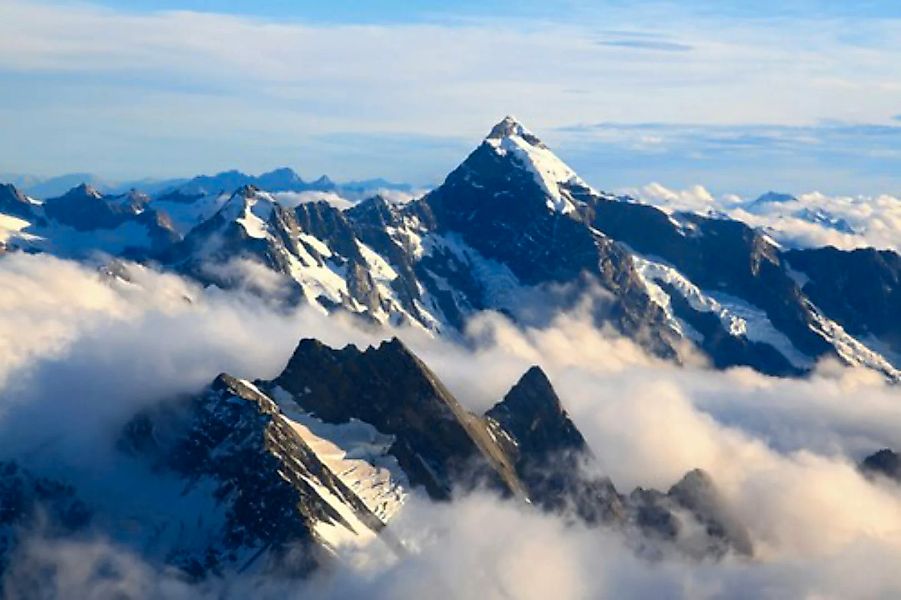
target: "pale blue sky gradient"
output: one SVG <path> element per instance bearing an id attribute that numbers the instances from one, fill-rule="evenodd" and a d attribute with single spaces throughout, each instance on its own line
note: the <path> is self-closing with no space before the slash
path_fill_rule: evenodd
<path id="1" fill-rule="evenodd" d="M 767 189 L 901 195 L 901 3 L 796 0 L 755 2 L 692 0 L 686 2 L 474 1 L 443 3 L 407 1 L 369 2 L 143 0 L 82 2 L 2 0 L 0 10 L 0 173 L 58 174 L 85 170 L 112 179 L 182 176 L 234 168 L 256 172 L 287 164 L 309 178 L 325 172 L 337 180 L 380 176 L 425 185 L 439 182 L 504 114 L 515 113 L 597 188 L 614 189 L 657 181 L 676 188 L 700 183 L 719 193 L 753 194 Z"/>

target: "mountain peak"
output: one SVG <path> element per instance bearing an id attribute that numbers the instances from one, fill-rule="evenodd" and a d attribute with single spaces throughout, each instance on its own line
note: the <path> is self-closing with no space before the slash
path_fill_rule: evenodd
<path id="1" fill-rule="evenodd" d="M 83 182 L 71 190 L 65 195 L 74 194 L 86 196 L 90 196 L 96 198 L 100 198 L 102 195 L 94 186 L 86 182 Z"/>
<path id="2" fill-rule="evenodd" d="M 520 379 L 500 402 L 486 412 L 486 416 L 497 422 L 517 440 L 521 448 L 545 451 L 567 448 L 580 450 L 586 448 L 585 442 L 561 404 L 560 400 L 544 372 L 538 366 L 532 366 Z"/>
<path id="3" fill-rule="evenodd" d="M 507 115 L 493 127 L 486 138 L 489 142 L 502 140 L 505 138 L 517 137 L 523 139 L 530 145 L 545 148 L 547 148 L 540 139 L 513 116 Z"/>
<path id="4" fill-rule="evenodd" d="M 901 482 L 901 456 L 897 453 L 890 449 L 885 448 L 866 457 L 862 462 L 860 466 L 865 473 L 874 474 L 880 474 L 895 480 Z"/>
<path id="5" fill-rule="evenodd" d="M 32 201 L 13 185 L 0 183 L 0 213 L 6 213 L 28 219 L 33 217 L 32 208 Z"/>
<path id="6" fill-rule="evenodd" d="M 563 193 L 560 186 L 573 185 L 586 189 L 590 189 L 584 181 L 567 165 L 550 150 L 540 139 L 524 126 L 514 117 L 508 115 L 493 127 L 484 142 L 499 156 L 512 156 L 520 166 L 530 171 L 548 197 L 547 206 L 552 210 L 566 214 L 574 211 L 575 207 L 568 194 Z"/>
<path id="7" fill-rule="evenodd" d="M 313 187 L 322 188 L 333 188 L 336 184 L 327 175 L 323 174 L 312 182 L 310 185 Z"/>
<path id="8" fill-rule="evenodd" d="M 260 190 L 252 184 L 245 184 L 235 191 L 229 200 L 222 206 L 219 213 L 226 222 L 237 222 L 245 231 L 247 235 L 253 238 L 265 238 L 267 234 L 267 224 L 275 208 L 275 201 L 269 194 Z"/>

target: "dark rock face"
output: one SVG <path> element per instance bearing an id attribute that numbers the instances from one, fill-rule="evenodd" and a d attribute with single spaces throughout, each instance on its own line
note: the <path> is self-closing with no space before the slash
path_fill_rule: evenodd
<path id="1" fill-rule="evenodd" d="M 689 510 L 705 528 L 710 539 L 721 541 L 737 553 L 747 555 L 752 554 L 752 544 L 745 528 L 729 511 L 709 475 L 698 468 L 687 474 L 669 490 L 668 496 L 681 506 Z M 708 553 L 716 551 L 716 548 L 709 548 Z"/>
<path id="2" fill-rule="evenodd" d="M 901 256 L 889 250 L 859 249 L 848 252 L 831 247 L 789 251 L 785 256 L 790 266 L 808 278 L 802 287 L 803 291 L 817 305 L 853 335 L 865 337 L 873 335 L 889 346 L 895 355 L 901 355 L 901 269 Z"/>
<path id="3" fill-rule="evenodd" d="M 279 235 L 273 240 L 251 236 L 238 220 L 242 217 L 259 194 L 259 190 L 252 186 L 245 186 L 235 192 L 223 208 L 206 221 L 193 228 L 182 241 L 164 250 L 159 256 L 161 262 L 174 269 L 207 284 L 212 284 L 227 289 L 240 286 L 240 272 L 225 267 L 238 260 L 250 260 L 278 274 L 286 275 L 290 270 L 288 253 L 298 254 L 296 235 L 290 235 L 298 229 L 292 212 L 274 204 L 268 199 L 258 200 L 268 206 L 269 214 L 266 220 Z M 290 297 L 297 301 L 301 299 L 301 290 L 294 280 L 285 277 L 284 284 L 292 290 Z"/>
<path id="4" fill-rule="evenodd" d="M 834 353 L 830 344 L 812 330 L 813 320 L 802 293 L 787 272 L 779 250 L 767 241 L 763 235 L 740 222 L 702 217 L 694 214 L 680 214 L 676 217 L 687 226 L 680 229 L 661 211 L 653 207 L 618 201 L 599 200 L 586 211 L 595 227 L 643 254 L 661 258 L 676 268 L 702 289 L 724 292 L 742 299 L 763 310 L 774 325 L 787 336 L 799 350 L 812 357 Z M 766 364 L 766 357 L 755 357 L 764 372 L 785 371 L 786 364 Z"/>
<path id="5" fill-rule="evenodd" d="M 486 257 L 508 266 L 519 280 L 528 285 L 555 283 L 579 284 L 585 274 L 598 280 L 617 299 L 608 317 L 625 333 L 637 336 L 642 331 L 646 347 L 663 356 L 674 356 L 675 336 L 666 324 L 661 309 L 651 302 L 646 290 L 636 275 L 627 252 L 608 238 L 594 231 L 576 215 L 548 210 L 546 194 L 530 172 L 509 155 L 500 155 L 484 141 L 438 188 L 410 207 L 418 212 L 422 221 L 440 232 L 456 232 L 470 246 Z M 580 199 L 591 191 L 573 185 L 565 186 L 566 192 Z"/>
<path id="6" fill-rule="evenodd" d="M 526 486 L 530 499 L 545 510 L 558 513 L 572 511 L 586 522 L 593 523 L 622 521 L 625 507 L 609 478 L 591 476 L 582 464 L 591 460 L 591 453 L 584 439 L 562 406 L 546 375 L 537 367 L 532 367 L 499 403 L 486 412 L 485 418 L 505 452 L 510 456 L 520 478 Z"/>
<path id="7" fill-rule="evenodd" d="M 225 525 L 220 538 L 211 540 L 204 551 L 191 555 L 176 549 L 171 559 L 174 565 L 195 576 L 225 568 L 251 549 L 272 549 L 276 554 L 292 545 L 311 547 L 312 534 L 296 507 L 301 499 L 293 487 L 277 473 L 282 464 L 267 450 L 265 432 L 272 424 L 271 417 L 251 398 L 241 398 L 250 395 L 235 382 L 226 377 L 219 377 L 208 391 L 177 410 L 165 407 L 139 415 L 125 429 L 119 446 L 134 456 L 148 460 L 158 469 L 177 473 L 190 481 L 208 478 L 215 482 L 215 499 L 227 507 Z M 296 565 L 301 572 L 308 572 L 315 564 Z M 298 553 L 308 557 L 308 552 Z"/>
<path id="8" fill-rule="evenodd" d="M 134 208 L 128 204 L 120 205 L 106 201 L 103 195 L 87 184 L 82 184 L 59 197 L 49 199 L 43 204 L 47 217 L 68 226 L 80 231 L 90 231 L 96 229 L 112 229 L 121 225 L 130 218 L 135 216 L 136 212 Z"/>
<path id="9" fill-rule="evenodd" d="M 120 448 L 133 456 L 149 461 L 157 469 L 177 473 L 188 482 L 209 481 L 214 484 L 213 499 L 226 510 L 224 529 L 210 539 L 207 549 L 190 553 L 176 551 L 171 554 L 171 562 L 188 573 L 196 576 L 233 568 L 242 568 L 263 556 L 268 568 L 303 576 L 326 560 L 318 545 L 327 542 L 316 532 L 316 526 L 323 523 L 346 529 L 354 535 L 364 533 L 353 528 L 363 526 L 377 533 L 385 526 L 356 495 L 329 469 L 282 415 L 275 403 L 251 385 L 223 374 L 203 393 L 183 405 L 164 405 L 141 414 L 128 424 L 120 441 Z M 347 520 L 348 511 L 359 521 L 356 525 Z M 335 502 L 346 508 L 345 513 L 339 510 Z"/>
<path id="10" fill-rule="evenodd" d="M 585 441 L 562 406 L 546 375 L 538 366 L 532 366 L 501 401 L 485 413 L 492 420 L 513 438 L 516 443 L 514 452 L 533 457 L 547 456 L 559 451 L 571 451 L 582 452 L 588 449 Z"/>
<path id="11" fill-rule="evenodd" d="M 473 480 L 489 481 L 502 492 L 515 493 L 541 509 L 594 525 L 604 524 L 624 528 L 635 522 L 644 539 L 668 542 L 696 556 L 721 556 L 729 551 L 748 554 L 753 551 L 746 532 L 730 514 L 707 475 L 693 471 L 667 493 L 639 490 L 624 498 L 608 478 L 592 473 L 598 470 L 590 448 L 562 406 L 546 375 L 537 367 L 531 368 L 501 401 L 480 418 L 465 411 L 427 368 L 396 339 L 363 352 L 352 346 L 335 351 L 314 340 L 302 340 L 283 373 L 275 380 L 258 384 L 279 398 L 287 391 L 292 401 L 327 422 L 344 423 L 357 418 L 396 438 L 391 450 L 413 485 L 422 485 L 432 498 L 447 499 L 452 488 L 471 487 Z M 686 540 L 689 519 L 701 530 L 700 539 Z"/>
<path id="12" fill-rule="evenodd" d="M 397 339 L 363 351 L 351 345 L 336 351 L 315 340 L 301 340 L 283 373 L 266 387 L 277 386 L 289 392 L 298 405 L 328 423 L 345 423 L 352 419 L 359 419 L 372 425 L 382 433 L 396 436 L 391 450 L 413 485 L 422 485 L 433 499 L 448 499 L 454 486 L 470 487 L 477 484 L 487 483 L 508 493 L 523 494 L 522 486 L 507 458 L 490 436 L 483 422 L 466 411 L 430 370 Z"/>
<path id="13" fill-rule="evenodd" d="M 225 205 L 211 218 L 192 229 L 182 242 L 171 247 L 159 256 L 162 263 L 204 283 L 227 289 L 248 285 L 246 273 L 234 268 L 234 261 L 250 261 L 273 272 L 282 289 L 279 297 L 269 289 L 254 290 L 251 283 L 250 291 L 256 291 L 266 299 L 290 305 L 309 299 L 331 310 L 344 309 L 354 312 L 364 309 L 372 313 L 388 313 L 396 309 L 380 294 L 349 222 L 343 213 L 325 202 L 304 203 L 293 209 L 284 208 L 254 186 L 244 186 L 234 193 Z M 262 205 L 261 230 L 251 233 L 242 222 L 252 205 Z M 321 294 L 321 277 L 337 279 L 339 271 L 347 289 L 328 296 Z M 297 271 L 314 272 L 309 277 Z M 328 281 L 326 287 L 335 288 L 334 284 Z"/>
<path id="14" fill-rule="evenodd" d="M 863 472 L 869 474 L 879 474 L 901 483 L 901 456 L 897 453 L 890 449 L 882 449 L 866 457 L 862 462 L 860 467 Z"/>
<path id="15" fill-rule="evenodd" d="M 764 373 L 780 376 L 790 376 L 803 374 L 803 370 L 791 364 L 787 358 L 770 345 L 749 340 L 746 336 L 734 336 L 725 330 L 719 317 L 714 313 L 695 310 L 679 291 L 666 284 L 660 284 L 664 291 L 669 295 L 674 314 L 701 334 L 703 338 L 697 344 L 706 354 L 716 368 L 725 368 L 741 365 L 746 365 Z"/>

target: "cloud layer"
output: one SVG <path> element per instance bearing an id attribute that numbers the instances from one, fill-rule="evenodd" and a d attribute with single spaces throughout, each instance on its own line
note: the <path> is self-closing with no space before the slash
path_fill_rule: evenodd
<path id="1" fill-rule="evenodd" d="M 498 399 L 531 363 L 544 367 L 607 474 L 626 493 L 634 486 L 666 488 L 695 466 L 706 469 L 750 531 L 756 550 L 755 560 L 697 564 L 674 556 L 654 565 L 634 557 L 617 532 L 587 530 L 480 493 L 443 506 L 414 500 L 390 526 L 415 550 L 403 560 L 385 554 L 377 543 L 343 557 L 345 565 L 298 588 L 297 584 L 247 576 L 210 580 L 198 589 L 172 577 L 115 540 L 31 540 L 15 564 L 19 583 L 36 568 L 53 566 L 56 575 L 41 582 L 51 590 L 85 590 L 81 597 L 103 597 L 104 591 L 121 590 L 134 596 L 316 594 L 320 597 L 416 597 L 459 598 L 644 596 L 694 597 L 879 596 L 901 592 L 901 576 L 876 567 L 901 559 L 901 489 L 886 481 L 866 481 L 853 466 L 862 455 L 883 446 L 901 448 L 901 404 L 898 391 L 870 373 L 825 363 L 806 380 L 768 378 L 743 368 L 718 373 L 699 366 L 679 368 L 648 358 L 633 344 L 609 331 L 593 329 L 577 310 L 541 328 L 518 327 L 498 314 L 485 313 L 473 320 L 462 344 L 428 338 L 411 331 L 399 332 L 471 410 L 481 411 Z M 99 477 L 119 424 L 141 405 L 198 388 L 223 370 L 247 377 L 271 377 L 281 369 L 300 336 L 316 336 L 330 344 L 369 343 L 389 334 L 358 331 L 350 323 L 307 310 L 279 314 L 242 295 L 203 290 L 178 278 L 131 266 L 131 283 L 108 280 L 89 268 L 47 256 L 14 255 L 0 259 L 0 278 L 12 284 L 0 296 L 1 397 L 0 448 L 5 456 L 29 449 L 35 466 L 52 464 L 71 476 L 84 472 Z"/>
<path id="2" fill-rule="evenodd" d="M 687 211 L 705 214 L 712 211 L 723 214 L 757 228 L 765 229 L 778 241 L 786 246 L 801 248 L 831 246 L 846 250 L 868 247 L 901 251 L 901 198 L 885 194 L 877 196 L 832 196 L 818 192 L 805 193 L 794 198 L 770 202 L 754 202 L 754 198 L 744 199 L 732 194 L 716 197 L 700 184 L 683 190 L 673 190 L 655 182 L 639 188 L 628 188 L 623 191 L 642 201 L 659 207 L 667 211 Z"/>

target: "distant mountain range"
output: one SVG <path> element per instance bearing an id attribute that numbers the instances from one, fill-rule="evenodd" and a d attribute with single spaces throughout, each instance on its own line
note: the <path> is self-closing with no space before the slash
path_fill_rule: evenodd
<path id="1" fill-rule="evenodd" d="M 90 173 L 74 173 L 51 177 L 42 177 L 18 174 L 0 174 L 0 182 L 8 183 L 32 197 L 42 199 L 60 196 L 75 187 L 85 184 L 105 194 L 118 195 L 134 189 L 153 196 L 181 189 L 184 193 L 231 191 L 242 185 L 254 185 L 272 191 L 328 191 L 345 194 L 352 198 L 380 190 L 412 192 L 415 187 L 409 184 L 391 182 L 381 178 L 336 183 L 324 175 L 312 181 L 305 181 L 294 171 L 286 166 L 255 176 L 246 174 L 236 170 L 225 171 L 214 175 L 200 175 L 192 178 L 144 179 L 121 181 L 112 181 Z"/>
<path id="2" fill-rule="evenodd" d="M 901 354 L 901 321 L 891 316 L 898 304 L 901 261 L 893 251 L 784 250 L 764 233 L 728 218 L 662 210 L 593 189 L 522 124 L 508 117 L 436 188 L 417 199 L 397 204 L 377 194 L 343 208 L 316 196 L 289 202 L 283 193 L 331 193 L 342 189 L 326 177 L 308 183 L 287 168 L 252 177 L 236 171 L 195 178 L 152 198 L 136 192 L 108 196 L 85 184 L 41 203 L 7 185 L 0 198 L 0 209 L 19 219 L 19 229 L 7 234 L 6 246 L 84 257 L 97 250 L 137 260 L 150 260 L 209 285 L 254 288 L 242 264 L 265 266 L 281 283 L 277 300 L 348 312 L 379 323 L 409 324 L 437 334 L 461 330 L 468 316 L 486 308 L 522 317 L 522 299 L 530 289 L 566 284 L 578 299 L 592 281 L 612 294 L 613 304 L 596 308 L 598 324 L 609 322 L 659 356 L 680 360 L 680 348 L 687 341 L 719 367 L 747 365 L 771 375 L 803 374 L 825 355 L 875 369 L 893 381 L 899 379 L 898 358 Z M 771 192 L 753 204 L 793 201 L 791 197 Z M 565 300 L 553 310 L 567 311 Z"/>

